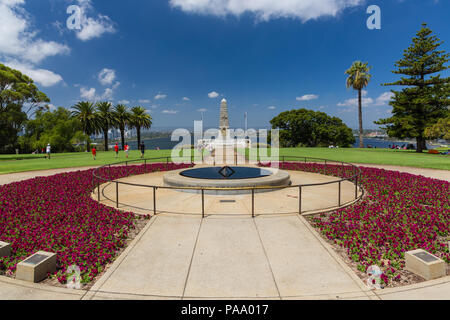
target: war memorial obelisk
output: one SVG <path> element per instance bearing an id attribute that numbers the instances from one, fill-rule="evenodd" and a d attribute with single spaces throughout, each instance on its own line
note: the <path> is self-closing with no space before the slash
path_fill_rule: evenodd
<path id="1" fill-rule="evenodd" d="M 222 140 L 226 141 L 228 137 L 229 123 L 228 108 L 227 101 L 228 100 L 224 99 L 221 101 L 220 112 L 220 124 L 219 126 L 222 137 L 221 136 Z"/>

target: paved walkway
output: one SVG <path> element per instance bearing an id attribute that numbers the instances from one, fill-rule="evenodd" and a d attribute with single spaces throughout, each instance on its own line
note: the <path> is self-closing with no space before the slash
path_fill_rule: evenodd
<path id="1" fill-rule="evenodd" d="M 183 216 L 166 214 L 154 217 L 139 235 L 111 266 L 89 292 L 68 290 L 37 284 L 30 284 L 0 276 L 0 299 L 167 299 L 224 298 L 279 299 L 450 299 L 450 275 L 444 278 L 407 287 L 374 291 L 369 291 L 362 282 L 306 221 L 304 217 L 296 215 L 280 216 L 260 216 L 254 219 L 240 216 L 212 216 L 202 220 L 196 216 Z M 48 175 L 71 170 L 63 169 L 21 174 L 0 176 L 0 184 L 31 178 L 37 175 Z M 415 173 L 436 177 L 446 177 L 447 171 L 420 169 Z"/>

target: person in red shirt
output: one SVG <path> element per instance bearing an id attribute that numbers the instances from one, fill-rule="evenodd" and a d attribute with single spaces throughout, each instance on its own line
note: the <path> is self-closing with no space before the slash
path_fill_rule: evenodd
<path id="1" fill-rule="evenodd" d="M 116 154 L 115 157 L 117 158 L 118 157 L 119 149 L 118 143 L 116 143 L 116 146 L 115 144 L 114 149 Z"/>
<path id="2" fill-rule="evenodd" d="M 92 150 L 93 159 L 96 160 L 96 157 L 97 151 L 95 147 L 93 147 Z"/>
<path id="3" fill-rule="evenodd" d="M 130 157 L 129 156 L 129 146 L 130 145 L 126 144 L 125 143 L 124 150 L 126 154 L 126 158 Z"/>

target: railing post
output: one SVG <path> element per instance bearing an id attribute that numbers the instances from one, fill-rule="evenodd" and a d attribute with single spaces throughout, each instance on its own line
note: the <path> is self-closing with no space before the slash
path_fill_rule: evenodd
<path id="1" fill-rule="evenodd" d="M 100 183 L 99 179 L 97 179 L 97 183 L 98 195 L 98 202 L 100 202 L 100 196 L 101 198 L 100 191 Z"/>
<path id="2" fill-rule="evenodd" d="M 338 207 L 342 206 L 341 205 L 341 181 L 342 183 L 341 179 L 338 184 L 339 191 L 338 194 Z"/>
<path id="3" fill-rule="evenodd" d="M 299 213 L 301 216 L 302 212 L 302 187 L 300 184 L 299 189 Z"/>
<path id="4" fill-rule="evenodd" d="M 119 208 L 119 184 L 116 180 L 116 208 Z"/>
<path id="5" fill-rule="evenodd" d="M 255 189 L 252 189 L 252 218 L 256 217 L 255 216 Z"/>
<path id="6" fill-rule="evenodd" d="M 156 217 L 156 187 L 153 187 L 153 208 L 154 214 Z"/>
<path id="7" fill-rule="evenodd" d="M 204 189 L 201 189 L 202 199 L 202 219 L 206 218 L 205 217 L 205 204 L 204 193 Z"/>
<path id="8" fill-rule="evenodd" d="M 356 180 L 355 183 L 355 201 L 358 197 L 358 175 L 356 175 L 355 180 Z"/>

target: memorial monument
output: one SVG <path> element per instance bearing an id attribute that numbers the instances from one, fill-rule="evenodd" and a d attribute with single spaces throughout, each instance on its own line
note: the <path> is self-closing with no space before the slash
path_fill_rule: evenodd
<path id="1" fill-rule="evenodd" d="M 238 138 L 231 135 L 230 130 L 230 124 L 228 110 L 228 103 L 226 99 L 222 99 L 220 107 L 219 130 L 216 138 L 212 139 L 202 139 L 197 142 L 199 146 L 201 146 L 212 151 L 220 149 L 229 148 L 233 149 L 238 147 L 241 148 L 247 148 L 251 147 L 251 143 L 250 139 L 241 138 L 241 137 Z"/>

